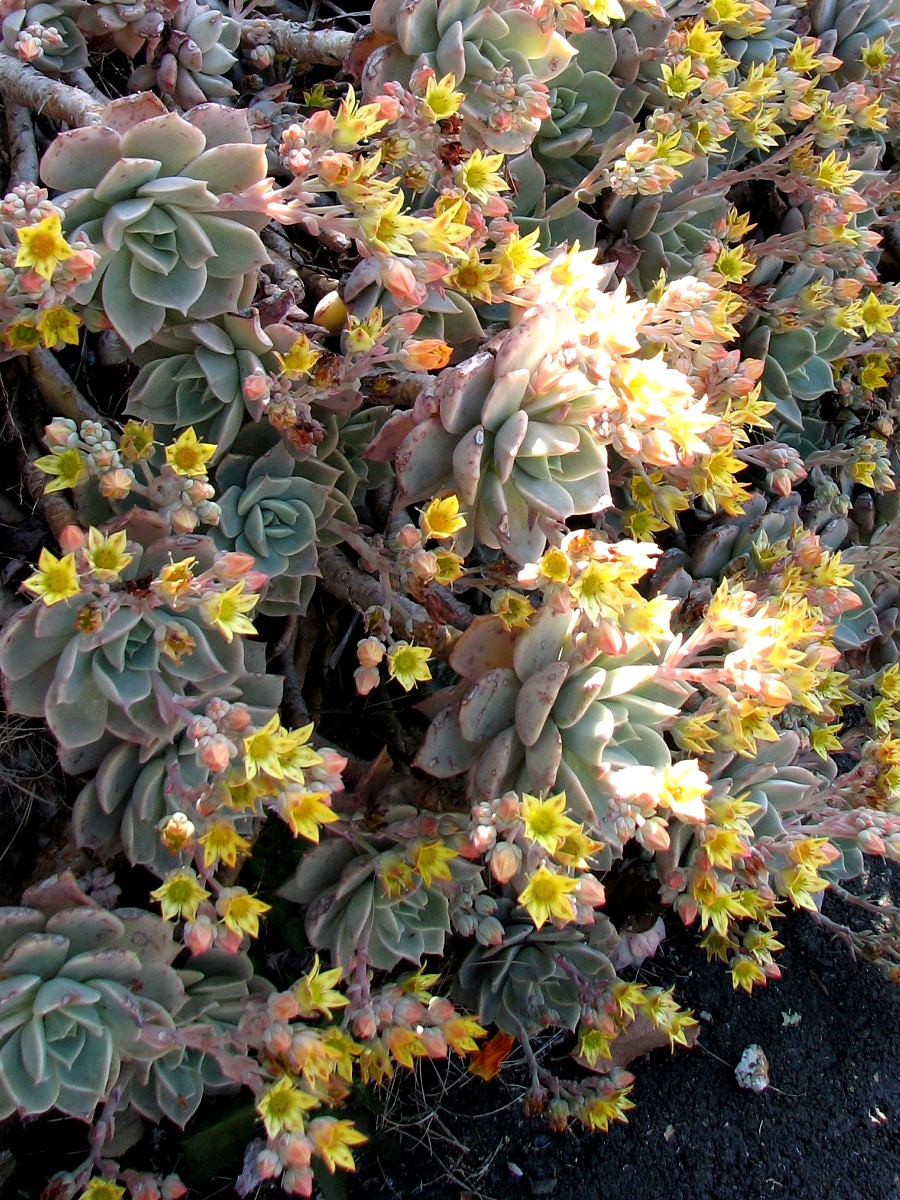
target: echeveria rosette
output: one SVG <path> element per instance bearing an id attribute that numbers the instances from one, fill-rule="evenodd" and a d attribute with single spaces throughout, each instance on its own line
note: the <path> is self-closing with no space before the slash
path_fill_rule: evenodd
<path id="1" fill-rule="evenodd" d="M 124 602 L 103 618 L 99 628 L 91 630 L 92 620 L 79 620 L 79 611 L 91 612 L 95 597 L 85 593 L 51 607 L 35 601 L 12 619 L 0 636 L 0 661 L 7 707 L 13 712 L 45 719 L 60 745 L 61 756 L 106 743 L 109 736 L 151 748 L 169 740 L 180 723 L 176 705 L 215 695 L 235 681 L 245 665 L 241 638 L 228 642 L 218 630 L 204 626 L 191 611 L 173 613 L 168 607 Z"/>
<path id="2" fill-rule="evenodd" d="M 573 328 L 568 314 L 553 303 L 536 307 L 500 339 L 495 351 L 481 350 L 461 365 L 444 371 L 436 383 L 431 410 L 407 435 L 397 450 L 396 467 L 403 503 L 414 504 L 448 490 L 454 492 L 467 516 L 467 528 L 458 535 L 459 553 L 468 554 L 476 537 L 490 549 L 501 550 L 520 564 L 537 561 L 546 546 L 548 534 L 573 516 L 597 512 L 610 504 L 605 446 L 590 424 L 604 406 L 602 391 L 587 375 L 566 365 L 563 348 Z"/>
<path id="3" fill-rule="evenodd" d="M 562 73 L 576 52 L 552 21 L 542 22 L 525 9 L 503 0 L 490 3 L 480 0 L 422 0 L 375 0 L 371 13 L 372 32 L 360 41 L 356 52 L 363 60 L 361 75 L 365 96 L 372 99 L 389 80 L 407 84 L 415 68 L 427 64 L 439 78 L 451 72 L 465 98 L 459 111 L 463 124 L 463 140 L 505 154 L 521 154 L 531 143 L 547 110 L 545 83 Z"/>
<path id="4" fill-rule="evenodd" d="M 260 457 L 247 454 L 230 454 L 224 459 L 215 475 L 222 517 L 212 534 L 218 547 L 253 555 L 256 569 L 271 579 L 260 605 L 260 611 L 273 615 L 304 612 L 318 569 L 318 527 L 325 524 L 337 506 L 331 494 L 340 472 L 312 458 L 297 462 L 280 441 Z"/>
<path id="5" fill-rule="evenodd" d="M 40 0 L 25 0 L 19 7 L 3 5 L 2 45 L 9 53 L 25 59 L 31 66 L 45 74 L 57 75 L 83 68 L 88 63 L 88 53 L 85 40 L 76 23 L 80 12 L 87 6 L 83 0 L 54 0 L 53 4 Z M 32 57 L 16 45 L 29 28 L 37 26 L 60 39 L 59 44 L 51 48 L 45 46 L 42 53 Z M 35 45 L 40 44 L 40 33 L 36 30 Z"/>
<path id="6" fill-rule="evenodd" d="M 162 745 L 148 755 L 146 748 L 126 741 L 115 745 L 103 759 L 94 777 L 84 786 L 75 801 L 72 817 L 72 831 L 76 844 L 106 858 L 122 852 L 131 864 L 145 866 L 161 878 L 178 864 L 175 856 L 165 848 L 158 831 L 163 820 L 190 807 L 182 796 L 202 797 L 214 781 L 212 771 L 198 761 L 195 743 L 185 732 L 171 745 Z M 255 727 L 264 726 L 280 705 L 283 682 L 282 677 L 261 672 L 241 675 L 232 687 L 217 694 L 224 699 L 235 693 L 248 708 Z M 238 831 L 243 837 L 250 833 L 250 820 L 246 829 L 239 820 Z M 245 657 L 254 658 L 248 651 L 262 646 L 245 647 Z"/>
<path id="7" fill-rule="evenodd" d="M 156 1125 L 166 1116 L 181 1128 L 194 1116 L 205 1094 L 216 1094 L 234 1090 L 235 1084 L 225 1074 L 216 1058 L 207 1051 L 177 1044 L 152 1061 L 131 1063 L 123 1073 L 123 1085 L 130 1107 Z M 251 963 L 245 954 L 230 954 L 212 950 L 200 955 L 194 955 L 178 973 L 181 986 L 178 1008 L 172 1010 L 177 1028 L 196 1023 L 223 1043 L 234 1036 L 241 1018 L 246 1011 L 251 990 L 266 986 L 263 981 L 255 979 Z"/>
<path id="8" fill-rule="evenodd" d="M 658 679 L 660 657 L 643 646 L 614 658 L 592 650 L 589 632 L 580 627 L 581 611 L 544 605 L 522 631 L 509 632 L 497 617 L 478 617 L 455 645 L 448 662 L 464 682 L 447 694 L 448 704 L 431 723 L 414 763 L 429 775 L 447 779 L 467 772 L 469 794 L 477 801 L 489 801 L 509 790 L 536 795 L 565 791 L 571 814 L 586 822 L 605 844 L 605 866 L 611 865 L 611 850 L 621 853 L 622 845 L 613 791 L 607 781 L 610 771 L 638 765 L 662 772 L 673 760 L 660 728 L 679 711 L 683 693 L 679 686 Z"/>
<path id="9" fill-rule="evenodd" d="M 536 930 L 533 921 L 508 899 L 500 899 L 495 916 L 504 926 L 503 940 L 497 945 L 474 945 L 460 967 L 454 983 L 454 997 L 483 1020 L 514 1036 L 530 1036 L 546 1028 L 549 1013 L 555 1026 L 574 1030 L 581 1016 L 583 1003 L 578 980 L 578 975 L 595 985 L 617 978 L 609 957 L 620 938 L 607 918 L 598 912 L 590 929 L 582 930 L 570 925 L 560 928 L 550 924 Z"/>
<path id="10" fill-rule="evenodd" d="M 174 1022 L 168 1012 L 183 998 L 183 985 L 169 965 L 170 956 L 156 950 L 172 940 L 171 930 L 151 914 L 130 909 L 109 912 L 94 906 L 79 892 L 71 876 L 54 877 L 25 894 L 23 907 L 0 908 L 0 1103 L 0 1117 L 40 1114 L 52 1108 L 87 1121 L 118 1079 L 125 1063 L 149 1062 L 167 1049 Z M 135 926 L 142 927 L 136 940 Z"/>
<path id="11" fill-rule="evenodd" d="M 43 181 L 64 193 L 55 200 L 65 212 L 64 233 L 84 232 L 101 256 L 92 278 L 72 294 L 99 323 L 102 314 L 131 350 L 156 336 L 162 327 L 184 318 L 205 320 L 247 307 L 253 299 L 260 266 L 270 260 L 258 234 L 269 221 L 265 198 L 266 168 L 265 147 L 254 145 L 246 113 L 216 105 L 200 105 L 184 117 L 166 110 L 161 100 L 146 94 L 109 103 L 100 124 L 62 132 L 46 151 L 40 168 Z"/>
<path id="12" fill-rule="evenodd" d="M 235 95 L 235 89 L 226 77 L 237 61 L 234 52 L 239 48 L 241 31 L 240 23 L 215 7 L 198 3 L 194 0 L 183 0 L 160 32 L 147 46 L 147 62 L 134 71 L 129 81 L 129 90 L 136 91 L 155 88 L 173 100 L 181 108 L 188 109 L 206 102 L 224 100 Z"/>
<path id="13" fill-rule="evenodd" d="M 248 316 L 229 312 L 212 320 L 173 325 L 160 331 L 152 341 L 137 348 L 131 357 L 141 368 L 130 390 L 125 415 L 153 422 L 157 441 L 167 442 L 187 427 L 193 427 L 199 439 L 217 445 L 214 463 L 228 451 L 245 423 L 251 416 L 242 391 L 242 381 L 257 372 L 279 373 L 276 351 L 286 352 L 297 335 L 285 326 L 261 327 L 255 309 Z"/>

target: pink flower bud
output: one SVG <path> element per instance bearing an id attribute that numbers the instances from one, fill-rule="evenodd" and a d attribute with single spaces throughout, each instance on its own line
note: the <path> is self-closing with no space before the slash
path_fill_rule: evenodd
<path id="1" fill-rule="evenodd" d="M 374 1012 L 371 1008 L 367 1008 L 355 1015 L 352 1021 L 352 1028 L 355 1037 L 361 1040 L 366 1040 L 375 1036 L 378 1027 Z"/>
<path id="2" fill-rule="evenodd" d="M 258 402 L 267 398 L 270 393 L 269 381 L 265 372 L 260 368 L 256 368 L 252 373 L 244 378 L 241 385 L 244 399 L 249 402 Z"/>
<path id="3" fill-rule="evenodd" d="M 193 510 L 184 506 L 180 506 L 171 513 L 170 519 L 173 531 L 177 534 L 187 534 L 192 533 L 199 523 L 199 518 Z M 100 482 L 101 492 L 103 489 L 103 480 L 108 477 L 104 476 Z"/>
<path id="4" fill-rule="evenodd" d="M 309 1166 L 312 1153 L 312 1146 L 308 1138 L 300 1134 L 292 1134 L 286 1139 L 282 1148 L 282 1154 L 285 1162 L 292 1168 L 303 1168 Z"/>
<path id="5" fill-rule="evenodd" d="M 592 875 L 588 874 L 580 877 L 577 889 L 577 897 L 579 901 L 592 907 L 602 907 L 606 901 L 605 887 Z"/>
<path id="6" fill-rule="evenodd" d="M 491 825 L 478 825 L 470 834 L 470 840 L 477 851 L 483 854 L 492 849 L 496 842 L 497 838 L 496 830 Z"/>
<path id="7" fill-rule="evenodd" d="M 365 696 L 372 692 L 379 684 L 381 678 L 377 669 L 360 667 L 354 671 L 354 680 L 357 694 L 361 696 Z"/>
<path id="8" fill-rule="evenodd" d="M 405 549 L 413 549 L 421 545 L 421 535 L 419 529 L 410 523 L 403 526 L 396 535 L 398 544 Z"/>
<path id="9" fill-rule="evenodd" d="M 237 703 L 230 708 L 224 719 L 225 726 L 231 731 L 240 733 L 248 729 L 252 721 L 252 718 L 248 708 L 243 703 Z"/>
<path id="10" fill-rule="evenodd" d="M 104 498 L 110 500 L 116 500 L 123 499 L 129 495 L 134 482 L 134 477 L 130 472 L 122 468 L 114 468 L 101 476 L 98 482 L 99 491 Z M 190 530 L 184 530 L 179 532 L 190 532 Z"/>
<path id="11" fill-rule="evenodd" d="M 857 842 L 861 850 L 868 854 L 883 856 L 887 853 L 887 846 L 884 840 L 876 830 L 871 828 L 860 830 L 857 835 Z"/>
<path id="12" fill-rule="evenodd" d="M 279 1154 L 271 1149 L 266 1149 L 257 1154 L 255 1165 L 257 1173 L 263 1180 L 273 1178 L 282 1169 L 282 1165 Z"/>
<path id="13" fill-rule="evenodd" d="M 171 1174 L 162 1179 L 161 1190 L 161 1196 L 162 1200 L 179 1200 L 187 1194 L 188 1188 L 180 1179 L 177 1175 Z"/>
<path id="14" fill-rule="evenodd" d="M 313 1189 L 314 1179 L 312 1172 L 308 1166 L 299 1168 L 290 1168 L 284 1175 L 282 1179 L 282 1189 L 291 1195 L 310 1197 Z"/>
<path id="15" fill-rule="evenodd" d="M 441 1024 L 451 1019 L 456 1015 L 453 1004 L 447 998 L 436 996 L 430 1000 L 428 1007 L 428 1013 L 431 1020 Z"/>
<path id="16" fill-rule="evenodd" d="M 385 655 L 385 647 L 381 641 L 373 637 L 367 637 L 359 641 L 357 645 L 357 659 L 362 668 L 375 668 L 381 663 Z"/>
<path id="17" fill-rule="evenodd" d="M 215 938 L 215 927 L 210 919 L 201 915 L 196 921 L 186 923 L 184 929 L 184 941 L 191 954 L 198 955 L 205 953 L 211 948 Z"/>
<path id="18" fill-rule="evenodd" d="M 513 792 L 507 792 L 495 802 L 494 807 L 496 818 L 501 821 L 509 823 L 518 819 L 520 815 L 520 804 L 518 796 Z"/>
<path id="19" fill-rule="evenodd" d="M 210 739 L 198 750 L 198 757 L 201 763 L 214 772 L 222 772 L 229 766 L 234 748 L 228 740 L 220 735 Z"/>
<path id="20" fill-rule="evenodd" d="M 298 1002 L 292 992 L 284 992 L 270 998 L 268 1004 L 269 1012 L 276 1021 L 287 1023 L 296 1018 L 299 1012 Z"/>
<path id="21" fill-rule="evenodd" d="M 522 852 L 519 847 L 509 842 L 504 841 L 497 845 L 490 855 L 490 868 L 493 878 L 500 883 L 505 883 L 512 879 L 519 870 L 522 862 Z"/>
<path id="22" fill-rule="evenodd" d="M 432 1027 L 426 1027 L 418 1036 L 429 1058 L 434 1059 L 446 1058 L 448 1051 L 448 1046 L 445 1036 L 439 1029 Z"/>

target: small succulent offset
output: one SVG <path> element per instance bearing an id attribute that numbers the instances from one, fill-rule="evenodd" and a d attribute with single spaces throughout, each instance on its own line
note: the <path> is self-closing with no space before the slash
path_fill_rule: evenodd
<path id="1" fill-rule="evenodd" d="M 92 279 L 76 291 L 75 297 L 98 321 L 101 312 L 131 350 L 150 340 L 179 313 L 184 318 L 204 320 L 248 306 L 254 295 L 259 267 L 269 259 L 258 234 L 270 221 L 264 147 L 253 145 L 247 114 L 215 105 L 204 105 L 181 117 L 150 94 L 110 102 L 100 124 L 61 133 L 44 155 L 41 166 L 42 179 L 63 194 L 56 201 L 65 212 L 64 231 L 88 236 L 101 258 Z"/>
<path id="2" fill-rule="evenodd" d="M 225 77 L 237 61 L 234 53 L 240 44 L 240 24 L 217 8 L 190 0 L 182 0 L 163 27 L 149 37 L 146 46 L 146 63 L 135 70 L 129 81 L 129 88 L 133 91 L 155 88 L 185 110 L 209 101 L 222 101 L 235 95 L 235 90 Z"/>
<path id="3" fill-rule="evenodd" d="M 165 440 L 191 426 L 202 440 L 216 444 L 215 462 L 227 452 L 250 415 L 243 381 L 277 370 L 276 352 L 287 352 L 297 335 L 285 326 L 262 328 L 255 309 L 248 315 L 226 313 L 211 320 L 170 325 L 158 333 L 153 340 L 135 349 L 131 356 L 141 369 L 129 391 L 126 415 L 153 423 L 158 440 Z"/>
<path id="4" fill-rule="evenodd" d="M 2 40 L 3 48 L 45 74 L 58 75 L 82 68 L 88 63 L 88 53 L 84 37 L 77 24 L 81 12 L 86 6 L 83 0 L 57 0 L 53 3 L 47 3 L 42 0 L 21 0 L 21 2 L 3 6 Z"/>
<path id="5" fill-rule="evenodd" d="M 338 471 L 311 457 L 298 463 L 280 440 L 258 458 L 248 454 L 228 454 L 216 472 L 221 516 L 213 537 L 219 548 L 253 556 L 256 568 L 270 579 L 259 610 L 270 613 L 303 612 L 308 601 L 318 568 L 319 531 L 338 506 L 331 493 L 338 478 Z"/>

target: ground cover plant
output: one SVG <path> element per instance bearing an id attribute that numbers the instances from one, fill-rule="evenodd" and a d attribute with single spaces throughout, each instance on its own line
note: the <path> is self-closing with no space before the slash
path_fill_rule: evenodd
<path id="1" fill-rule="evenodd" d="M 489 1080 L 516 1047 L 530 1071 L 525 1110 L 601 1132 L 628 1117 L 633 1060 L 655 1046 L 690 1044 L 699 1024 L 675 993 L 635 977 L 676 920 L 746 993 L 778 977 L 778 919 L 800 907 L 900 981 L 899 912 L 862 934 L 821 914 L 822 894 L 861 874 L 864 853 L 900 861 L 900 553 L 895 145 L 900 111 L 900 8 L 891 0 L 801 3 L 581 0 L 375 0 L 366 24 L 282 5 L 4 0 L 0 83 L 6 114 L 8 183 L 0 208 L 1 301 L 8 463 L 45 523 L 22 562 L 27 517 L 13 499 L 0 664 L 9 718 L 45 722 L 72 795 L 67 852 L 46 856 L 0 916 L 0 1115 L 7 1119 L 57 1112 L 87 1124 L 85 1159 L 48 1179 L 48 1196 L 97 1200 L 185 1195 L 175 1164 L 145 1150 L 145 1127 L 211 1124 L 217 1154 L 236 1150 L 241 1195 L 268 1181 L 304 1197 L 354 1165 L 357 1109 L 418 1060 L 458 1056 Z"/>

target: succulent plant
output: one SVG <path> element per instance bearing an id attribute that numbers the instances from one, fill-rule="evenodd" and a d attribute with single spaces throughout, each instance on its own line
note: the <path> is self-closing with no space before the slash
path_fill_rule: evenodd
<path id="1" fill-rule="evenodd" d="M 695 258 L 704 251 L 710 239 L 713 224 L 726 218 L 727 208 L 725 197 L 717 191 L 694 197 L 691 193 L 695 187 L 706 182 L 709 171 L 709 159 L 698 157 L 679 168 L 680 178 L 662 195 L 608 196 L 601 203 L 602 224 L 598 245 L 601 259 L 619 262 L 618 274 L 628 280 L 641 295 L 647 294 L 664 271 L 669 279 L 681 278 L 690 272 Z"/>
<path id="2" fill-rule="evenodd" d="M 415 759 L 415 766 L 440 779 L 468 773 L 468 791 L 476 801 L 489 800 L 509 790 L 537 795 L 565 790 L 570 810 L 593 829 L 607 846 L 600 861 L 608 866 L 623 844 L 613 793 L 605 779 L 610 770 L 639 764 L 661 771 L 672 759 L 659 727 L 679 712 L 680 694 L 676 686 L 657 680 L 658 660 L 642 647 L 616 658 L 592 651 L 587 634 L 578 635 L 580 611 L 544 606 L 537 610 L 526 629 L 507 633 L 499 617 L 478 617 L 457 641 L 448 662 L 464 682 L 448 696 L 448 704 L 431 723 Z"/>
<path id="3" fill-rule="evenodd" d="M 614 927 L 602 914 L 588 930 L 548 925 L 537 930 L 529 917 L 509 900 L 500 900 L 495 915 L 504 927 L 503 941 L 497 946 L 474 945 L 459 969 L 454 986 L 455 998 L 470 1011 L 477 1012 L 482 1022 L 496 1024 L 501 1031 L 513 1035 L 531 1035 L 552 1026 L 575 1030 L 582 1012 L 581 978 L 594 984 L 617 977 L 609 957 L 619 939 Z"/>
<path id="4" fill-rule="evenodd" d="M 146 51 L 147 62 L 134 71 L 129 81 L 129 88 L 133 91 L 156 88 L 185 110 L 209 101 L 220 101 L 235 95 L 235 90 L 225 77 L 238 60 L 234 54 L 240 43 L 240 24 L 217 8 L 199 3 L 195 0 L 182 0 L 159 34 L 149 39 Z"/>
<path id="5" fill-rule="evenodd" d="M 777 330 L 764 322 L 751 320 L 746 325 L 741 348 L 743 357 L 764 359 L 765 366 L 761 381 L 763 399 L 775 405 L 774 414 L 784 425 L 799 431 L 803 429 L 804 407 L 809 413 L 811 404 L 835 388 L 830 362 L 842 355 L 853 342 L 853 335 L 831 326 L 808 328 L 798 323 L 792 328 Z M 760 264 L 750 281 L 755 286 L 762 286 L 777 278 L 769 300 L 774 303 L 794 297 L 817 277 L 816 269 L 799 263 L 780 275 L 783 264 L 770 258 Z"/>
<path id="6" fill-rule="evenodd" d="M 5 1118 L 16 1112 L 28 1116 L 52 1109 L 87 1120 L 118 1079 L 125 1063 L 150 1062 L 162 1053 L 174 1026 L 168 1008 L 183 986 L 156 947 L 172 935 L 159 919 L 138 910 L 105 911 L 91 904 L 70 877 L 53 877 L 24 894 L 25 906 L 0 909 L 0 1010 L 3 1020 L 0 1036 L 0 1113 Z M 134 926 L 142 927 L 141 954 L 135 953 Z"/>
<path id="7" fill-rule="evenodd" d="M 146 866 L 161 878 L 175 866 L 175 859 L 162 843 L 158 829 L 165 818 L 185 809 L 174 782 L 199 796 L 208 790 L 212 776 L 209 768 L 200 765 L 192 740 L 184 734 L 172 745 L 164 745 L 148 756 L 144 748 L 126 741 L 115 746 L 102 761 L 96 774 L 82 789 L 75 801 L 72 817 L 72 832 L 76 844 L 108 858 L 121 851 L 132 864 Z M 219 695 L 225 700 L 234 691 L 248 707 L 255 725 L 264 725 L 280 704 L 283 681 L 279 676 L 264 674 L 265 663 L 261 645 L 251 644 L 244 651 L 260 651 L 259 673 L 241 676 L 234 686 Z M 239 829 L 242 836 L 248 831 Z"/>
<path id="8" fill-rule="evenodd" d="M 177 1045 L 147 1063 L 131 1063 L 123 1074 L 124 1091 L 130 1107 L 155 1124 L 166 1117 L 181 1127 L 195 1114 L 204 1096 L 234 1090 L 236 1084 L 223 1073 L 218 1057 L 208 1050 Z M 165 997 L 177 1027 L 200 1024 L 211 1042 L 223 1047 L 234 1033 L 247 1006 L 251 991 L 261 986 L 246 955 L 212 951 L 190 957 L 189 966 L 178 969 L 180 989 Z M 181 948 L 175 943 L 171 949 L 176 952 Z"/>
<path id="9" fill-rule="evenodd" d="M 417 311 L 422 313 L 423 319 L 416 331 L 416 336 L 422 338 L 437 338 L 456 348 L 467 350 L 474 349 L 483 338 L 483 329 L 473 306 L 466 297 L 452 289 L 429 286 L 426 295 Z M 376 256 L 362 258 L 349 275 L 341 291 L 350 315 L 364 321 L 379 305 L 386 319 L 397 314 L 396 303 L 381 281 L 381 265 Z"/>
<path id="10" fill-rule="evenodd" d="M 259 610 L 272 614 L 304 612 L 318 572 L 318 528 L 326 524 L 338 505 L 331 494 L 338 477 L 337 470 L 309 457 L 298 463 L 280 440 L 258 458 L 250 454 L 231 453 L 220 463 L 216 476 L 222 518 L 212 534 L 218 547 L 254 555 L 256 569 L 268 575 L 271 580 Z M 261 429 L 248 431 L 253 434 L 267 432 Z"/>
<path id="11" fill-rule="evenodd" d="M 800 739 L 793 730 L 784 730 L 777 741 L 758 745 L 755 757 L 751 759 L 725 754 L 718 755 L 709 765 L 709 775 L 712 785 L 710 802 L 724 795 L 743 799 L 757 807 L 749 819 L 753 828 L 754 842 L 765 844 L 767 839 L 785 839 L 789 831 L 796 834 L 804 829 L 802 823 L 810 796 L 820 793 L 834 781 L 838 770 L 830 758 L 815 768 L 796 764 L 800 753 Z M 822 876 L 835 881 L 856 877 L 864 869 L 862 853 L 851 839 L 831 839 L 841 852 L 840 859 L 822 868 Z"/>
<path id="12" fill-rule="evenodd" d="M 15 616 L 0 636 L 0 662 L 7 705 L 15 713 L 44 717 L 60 745 L 64 766 L 68 755 L 76 751 L 83 760 L 89 748 L 96 753 L 95 765 L 109 747 L 107 735 L 152 749 L 162 744 L 183 721 L 178 705 L 223 691 L 245 670 L 241 639 L 228 640 L 216 629 L 203 625 L 191 610 L 174 612 L 167 604 L 152 607 L 126 592 L 118 594 L 112 608 L 100 609 L 92 594 L 83 593 L 50 607 L 36 601 Z M 175 544 L 186 544 L 202 555 L 209 544 L 205 538 L 175 539 Z M 165 556 L 165 543 L 158 550 Z"/>
<path id="13" fill-rule="evenodd" d="M 85 67 L 88 59 L 86 42 L 76 23 L 81 10 L 86 6 L 83 0 L 56 0 L 51 4 L 41 0 L 21 0 L 21 4 L 3 7 L 2 42 L 4 48 L 43 73 L 50 75 L 58 75 Z"/>
<path id="14" fill-rule="evenodd" d="M 74 298 L 95 312 L 102 311 L 130 350 L 155 337 L 165 323 L 177 323 L 177 315 L 202 321 L 247 306 L 253 298 L 259 266 L 269 260 L 258 233 L 270 221 L 259 193 L 266 174 L 265 148 L 253 145 L 246 114 L 216 105 L 201 105 L 183 118 L 150 94 L 110 102 L 99 124 L 64 132 L 50 145 L 40 165 L 43 180 L 64 193 L 57 202 L 66 210 L 64 232 L 84 231 L 102 257 L 90 281 L 77 290 Z"/>
<path id="15" fill-rule="evenodd" d="M 722 579 L 741 574 L 752 588 L 755 556 L 760 549 L 783 541 L 789 549 L 797 536 L 804 531 L 814 531 L 823 550 L 834 551 L 845 545 L 851 533 L 851 523 L 847 518 L 816 510 L 814 505 L 801 512 L 801 498 L 797 491 L 769 503 L 761 492 L 754 492 L 746 502 L 742 513 L 736 517 L 722 515 L 714 519 L 689 552 L 673 547 L 663 553 L 651 577 L 650 585 L 654 592 L 663 592 L 680 600 L 682 613 L 695 613 L 708 603 Z M 860 648 L 875 636 L 875 613 L 872 599 L 862 581 L 856 576 L 852 583 L 862 601 L 861 606 L 843 614 L 831 633 L 836 645 L 843 651 Z"/>
<path id="16" fill-rule="evenodd" d="M 393 850 L 389 847 L 382 856 L 374 849 L 361 853 L 352 843 L 331 838 L 305 853 L 294 881 L 288 883 L 280 893 L 287 899 L 309 906 L 306 915 L 306 933 L 314 947 L 328 950 L 334 963 L 347 970 L 360 952 L 376 970 L 390 970 L 403 961 L 419 964 L 425 954 L 441 954 L 451 927 L 448 898 L 437 886 L 425 887 L 421 879 L 411 880 L 407 886 L 392 894 L 379 876 Z"/>
<path id="17" fill-rule="evenodd" d="M 483 350 L 440 376 L 433 395 L 433 414 L 414 426 L 397 451 L 397 477 L 404 503 L 412 504 L 450 489 L 470 515 L 467 528 L 460 536 L 461 553 L 468 553 L 476 535 L 482 543 L 522 563 L 537 561 L 546 546 L 547 531 L 575 515 L 598 511 L 609 502 L 605 448 L 590 425 L 591 416 L 603 402 L 588 376 L 566 368 L 561 351 L 569 324 L 569 315 L 553 304 L 534 308 L 515 328 L 501 336 L 495 351 Z"/>
<path id="18" fill-rule="evenodd" d="M 574 56 L 573 46 L 549 23 L 543 23 L 530 13 L 503 0 L 488 5 L 484 0 L 446 0 L 439 6 L 436 0 L 376 0 L 371 12 L 371 50 L 361 70 L 364 93 L 371 98 L 390 80 L 407 84 L 415 67 L 427 64 L 440 77 L 451 72 L 466 97 L 460 110 L 465 138 L 473 144 L 511 155 L 524 152 L 534 138 L 547 108 L 543 84 L 561 74 Z"/>
<path id="19" fill-rule="evenodd" d="M 137 348 L 132 356 L 141 368 L 129 392 L 126 415 L 153 422 L 158 441 L 169 441 L 175 433 L 192 426 L 200 439 L 217 445 L 213 463 L 223 456 L 232 445 L 248 415 L 241 382 L 256 371 L 278 371 L 275 351 L 286 351 L 297 334 L 283 325 L 262 329 L 255 309 L 249 316 L 230 312 L 212 320 L 166 326 L 152 341 Z"/>
<path id="20" fill-rule="evenodd" d="M 106 39 L 132 59 L 136 56 L 149 39 L 160 37 L 167 20 L 171 19 L 178 6 L 177 0 L 138 0 L 134 2 L 108 2 L 98 0 L 85 5 L 78 14 L 78 26 L 89 39 Z"/>
<path id="21" fill-rule="evenodd" d="M 862 61 L 861 51 L 883 36 L 889 44 L 894 44 L 897 34 L 900 7 L 894 0 L 814 0 L 808 7 L 811 34 L 821 39 L 821 52 L 832 54 L 841 59 L 843 64 L 832 77 L 839 84 L 864 78 L 866 69 Z"/>

